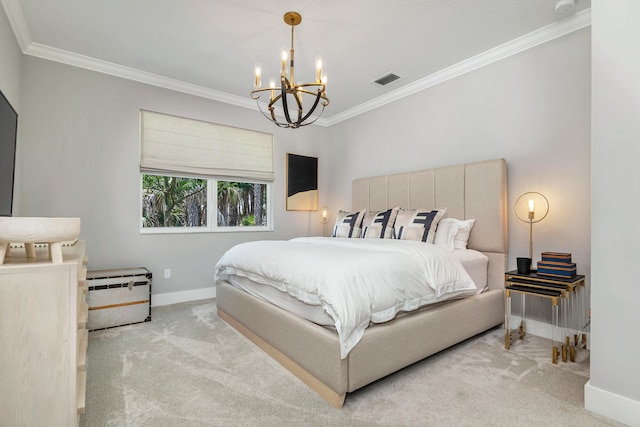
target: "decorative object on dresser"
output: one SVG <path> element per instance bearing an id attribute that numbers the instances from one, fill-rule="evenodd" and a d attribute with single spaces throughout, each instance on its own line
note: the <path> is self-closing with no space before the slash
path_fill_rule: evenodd
<path id="1" fill-rule="evenodd" d="M 151 301 L 152 273 L 144 267 L 89 271 L 87 275 L 89 312 L 88 329 L 91 331 L 150 321 L 151 317 Z"/>
<path id="2" fill-rule="evenodd" d="M 85 409 L 87 332 L 86 275 L 85 242 L 81 240 L 61 248 L 61 262 L 52 262 L 48 244 L 38 244 L 29 251 L 17 250 L 9 255 L 0 267 L 0 340 L 2 347 L 0 354 L 0 426 L 36 425 L 65 426 L 79 425 L 79 416 Z"/>
<path id="3" fill-rule="evenodd" d="M 525 265 L 527 264 L 526 258 L 518 258 L 518 271 L 522 274 L 528 274 L 531 265 L 533 252 L 533 245 L 532 234 L 533 224 L 541 221 L 545 218 L 549 211 L 549 202 L 545 196 L 538 192 L 528 192 L 521 195 L 516 201 L 514 205 L 514 210 L 516 215 L 521 221 L 529 223 L 529 256 L 528 260 L 529 268 L 527 269 Z"/>
<path id="4" fill-rule="evenodd" d="M 43 242 L 47 243 L 48 253 L 48 259 L 55 263 L 63 263 L 61 249 L 62 243 L 76 240 L 79 236 L 81 223 L 80 218 L 22 217 L 0 218 L 0 266 L 4 261 L 5 257 L 9 257 L 12 243 L 22 244 L 26 252 L 27 258 L 35 258 L 35 245 Z"/>
<path id="5" fill-rule="evenodd" d="M 262 67 L 259 63 L 255 65 L 255 75 L 254 88 L 251 92 L 251 97 L 256 100 L 258 107 L 263 115 L 279 127 L 290 128 L 296 128 L 314 123 L 322 114 L 325 107 L 329 105 L 329 100 L 326 94 L 326 73 L 324 72 L 321 58 L 316 57 L 316 76 L 315 81 L 308 83 L 302 83 L 294 79 L 294 28 L 303 21 L 301 15 L 296 12 L 287 12 L 284 16 L 284 22 L 291 27 L 291 48 L 288 54 L 284 48 L 281 52 L 280 83 L 276 88 L 276 81 L 272 77 L 268 88 L 261 88 Z M 261 92 L 268 92 L 270 95 L 268 107 L 268 114 L 263 110 L 259 101 Z M 281 101 L 285 121 L 276 118 L 275 105 Z M 297 109 L 297 115 L 294 119 L 290 116 L 289 105 Z M 303 97 L 311 98 L 306 101 L 306 105 L 311 105 L 307 112 L 303 112 Z M 317 116 L 311 117 L 319 104 L 323 107 Z M 289 104 L 289 95 L 294 102 Z"/>

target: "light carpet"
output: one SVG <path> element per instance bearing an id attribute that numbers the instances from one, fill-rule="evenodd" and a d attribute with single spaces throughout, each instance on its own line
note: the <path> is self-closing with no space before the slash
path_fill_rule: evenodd
<path id="1" fill-rule="evenodd" d="M 551 364 L 550 341 L 532 335 L 505 351 L 502 328 L 494 329 L 426 359 L 348 395 L 343 409 L 335 409 L 284 368 L 217 317 L 214 299 L 153 308 L 151 322 L 99 331 L 90 333 L 87 361 L 86 411 L 79 422 L 82 426 L 363 426 L 620 426 L 620 424 L 583 409 L 584 386 L 589 376 L 589 350 L 578 351 L 576 363 Z M 389 353 L 403 350 L 389 347 Z"/>

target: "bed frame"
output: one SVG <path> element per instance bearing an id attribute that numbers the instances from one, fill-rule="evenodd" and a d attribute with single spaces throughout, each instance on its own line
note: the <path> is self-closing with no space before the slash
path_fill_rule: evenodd
<path id="1" fill-rule="evenodd" d="M 408 208 L 447 208 L 446 216 L 461 219 L 476 219 L 470 238 L 468 247 L 482 252 L 489 257 L 488 290 L 476 296 L 441 304 L 435 307 L 400 316 L 389 322 L 370 326 L 345 360 L 341 359 L 337 334 L 329 329 L 310 322 L 254 297 L 224 282 L 217 283 L 217 308 L 219 317 L 252 341 L 302 380 L 335 407 L 342 407 L 346 394 L 444 349 L 498 325 L 504 321 L 504 275 L 508 254 L 506 160 L 499 159 L 427 170 L 354 180 L 352 187 L 352 209 L 382 210 L 397 206 Z"/>

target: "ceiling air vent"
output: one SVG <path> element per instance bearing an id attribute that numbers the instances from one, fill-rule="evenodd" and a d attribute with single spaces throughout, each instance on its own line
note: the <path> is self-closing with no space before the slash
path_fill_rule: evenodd
<path id="1" fill-rule="evenodd" d="M 373 83 L 377 84 L 381 86 L 385 86 L 397 80 L 402 78 L 403 77 L 392 72 L 390 72 L 373 81 Z"/>

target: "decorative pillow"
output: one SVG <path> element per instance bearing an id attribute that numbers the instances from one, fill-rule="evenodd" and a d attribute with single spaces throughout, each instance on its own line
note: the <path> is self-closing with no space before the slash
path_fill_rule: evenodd
<path id="1" fill-rule="evenodd" d="M 455 249 L 466 249 L 470 233 L 476 219 L 464 220 L 460 220 L 452 218 L 442 218 L 438 224 L 435 235 L 434 244 L 442 247 L 449 251 L 453 251 Z"/>
<path id="2" fill-rule="evenodd" d="M 365 214 L 366 210 L 350 212 L 340 210 L 337 216 L 332 235 L 332 237 L 359 238 L 361 234 L 362 221 Z"/>
<path id="3" fill-rule="evenodd" d="M 430 243 L 434 243 L 435 233 L 439 221 L 446 212 L 445 208 L 441 209 L 427 210 L 426 209 L 400 210 L 397 215 L 394 227 L 394 238 L 404 240 L 415 240 Z"/>
<path id="4" fill-rule="evenodd" d="M 396 207 L 388 210 L 379 212 L 371 211 L 366 213 L 363 220 L 362 230 L 362 237 L 366 238 L 393 239 L 393 229 L 396 217 L 400 207 Z"/>

